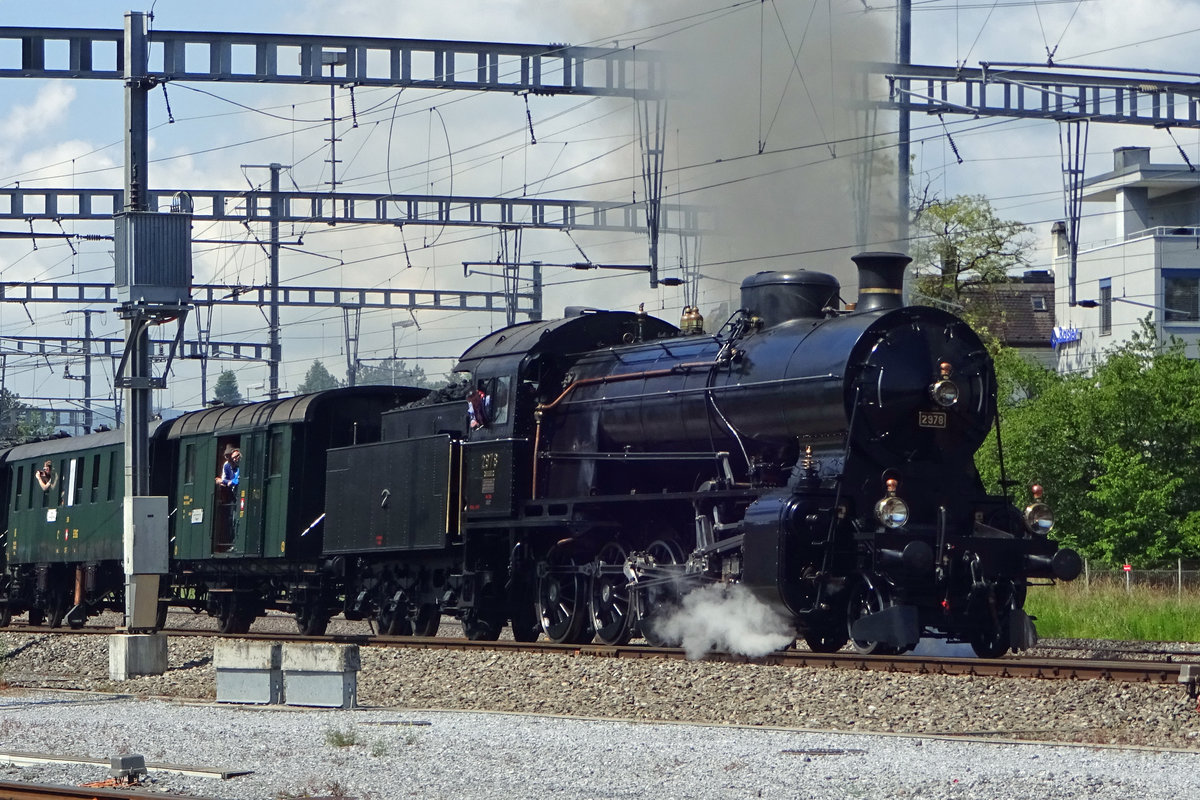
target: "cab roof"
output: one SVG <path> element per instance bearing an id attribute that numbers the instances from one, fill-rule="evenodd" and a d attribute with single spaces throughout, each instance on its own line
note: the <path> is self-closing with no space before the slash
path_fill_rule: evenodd
<path id="1" fill-rule="evenodd" d="M 658 318 L 642 313 L 586 309 L 562 319 L 520 323 L 499 330 L 481 339 L 464 352 L 454 370 L 476 372 L 493 360 L 506 362 L 518 355 L 523 358 L 547 353 L 570 354 L 678 335 L 678 328 Z"/>

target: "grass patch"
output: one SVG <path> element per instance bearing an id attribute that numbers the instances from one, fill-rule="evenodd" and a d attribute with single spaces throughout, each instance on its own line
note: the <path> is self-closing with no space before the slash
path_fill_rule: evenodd
<path id="1" fill-rule="evenodd" d="M 1200 590 L 1185 588 L 1181 596 L 1177 589 L 1134 585 L 1128 592 L 1123 581 L 1093 578 L 1088 586 L 1081 580 L 1049 586 L 1030 587 L 1025 607 L 1027 612 L 1036 617 L 1038 634 L 1043 638 L 1079 638 L 1179 642 L 1200 642 Z"/>
<path id="2" fill-rule="evenodd" d="M 350 747 L 361 743 L 354 728 L 342 729 L 331 728 L 325 731 L 325 741 L 328 745 L 339 748 Z"/>

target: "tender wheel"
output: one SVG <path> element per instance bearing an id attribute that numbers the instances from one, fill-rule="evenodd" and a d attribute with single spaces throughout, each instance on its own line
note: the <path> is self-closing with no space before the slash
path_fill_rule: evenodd
<path id="1" fill-rule="evenodd" d="M 477 610 L 469 610 L 463 617 L 461 621 L 464 637 L 474 641 L 493 641 L 498 640 L 503 623 L 484 614 L 480 614 Z"/>
<path id="2" fill-rule="evenodd" d="M 429 637 L 436 636 L 441 620 L 441 608 L 435 603 L 425 603 L 418 606 L 414 627 L 414 635 Z"/>
<path id="3" fill-rule="evenodd" d="M 542 632 L 541 618 L 532 591 L 512 603 L 512 609 L 510 613 L 512 634 L 515 641 L 522 642 L 534 642 L 538 640 Z"/>
<path id="4" fill-rule="evenodd" d="M 536 595 L 542 630 L 552 642 L 579 644 L 589 642 L 594 634 L 591 628 L 587 597 L 587 580 L 580 571 L 574 557 L 560 548 L 554 548 L 549 554 L 539 570 Z"/>
<path id="5" fill-rule="evenodd" d="M 864 579 L 856 581 L 849 597 L 847 612 L 847 635 L 857 620 L 870 614 L 878 612 L 891 605 L 891 600 L 884 592 Z M 876 641 L 852 639 L 852 645 L 858 653 L 866 655 L 896 655 L 900 650 L 894 646 Z"/>
<path id="6" fill-rule="evenodd" d="M 626 549 L 616 542 L 610 542 L 601 549 L 595 561 L 599 569 L 592 577 L 590 596 L 590 614 L 596 637 L 606 645 L 622 645 L 628 643 L 633 633 L 633 618 L 631 596 L 627 578 L 621 570 L 626 560 Z"/>
<path id="7" fill-rule="evenodd" d="M 638 622 L 640 633 L 651 646 L 661 647 L 678 645 L 680 641 L 664 634 L 661 625 L 677 604 L 677 594 L 670 581 L 658 582 L 642 589 L 640 600 L 640 616 Z M 683 550 L 672 540 L 661 539 L 652 542 L 645 550 L 657 565 L 669 566 L 683 564 Z"/>
<path id="8" fill-rule="evenodd" d="M 383 603 L 377 615 L 378 630 L 380 635 L 397 636 L 413 636 L 413 627 L 409 612 L 409 604 L 405 595 L 402 591 L 397 591 Z"/>

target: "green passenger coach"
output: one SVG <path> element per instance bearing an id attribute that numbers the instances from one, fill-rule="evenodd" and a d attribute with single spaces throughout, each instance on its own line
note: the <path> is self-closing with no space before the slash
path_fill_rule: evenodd
<path id="1" fill-rule="evenodd" d="M 322 549 L 327 450 L 379 440 L 381 412 L 424 396 L 427 390 L 386 386 L 368 386 L 333 390 L 273 401 L 210 409 L 187 414 L 172 420 L 165 442 L 174 477 L 171 554 L 178 602 L 204 608 L 219 619 L 223 632 L 243 632 L 256 616 L 271 608 L 295 612 L 302 630 L 322 629 L 336 609 L 337 588 L 318 569 Z M 228 453 L 235 449 L 241 453 L 239 481 L 233 493 L 217 484 Z"/>
<path id="2" fill-rule="evenodd" d="M 85 604 L 95 611 L 108 607 L 121 608 L 123 541 L 124 443 L 122 431 L 110 431 L 82 437 L 58 439 L 14 447 L 6 453 L 9 478 L 7 490 L 8 528 L 4 551 L 7 562 L 14 567 L 10 571 L 10 596 L 33 599 L 19 608 L 5 608 L 4 615 L 30 611 L 32 624 L 46 622 L 55 628 L 66 619 L 74 627 L 86 620 Z"/>

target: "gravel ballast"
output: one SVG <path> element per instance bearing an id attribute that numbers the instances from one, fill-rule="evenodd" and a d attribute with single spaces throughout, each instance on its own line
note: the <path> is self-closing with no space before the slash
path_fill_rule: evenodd
<path id="1" fill-rule="evenodd" d="M 1182 686 L 899 674 L 679 661 L 610 659 L 581 655 L 363 648 L 356 711 L 246 708 L 215 704 L 211 639 L 171 636 L 167 673 L 119 682 L 108 680 L 108 637 L 0 633 L 3 677 L 11 688 L 0 697 L 0 748 L 99 758 L 138 752 L 148 760 L 252 770 L 253 774 L 223 781 L 152 771 L 155 788 L 223 798 L 317 797 L 476 797 L 515 796 L 592 797 L 744 797 L 1173 797 L 1196 796 L 1200 763 L 1200 714 Z M 1119 749 L 996 744 L 889 736 L 846 736 L 845 732 L 963 736 L 1122 745 Z M 97 767 L 0 767 L 7 780 L 97 780 Z M 127 695 L 126 700 L 66 694 L 64 702 L 49 702 L 40 690 L 70 688 Z M 601 718 L 611 721 L 546 719 L 513 713 Z M 1190 750 L 1182 753 L 1140 752 L 1136 746 Z M 828 732 L 770 731 L 754 727 L 819 730 Z M 182 705 L 179 697 L 204 701 L 203 705 Z"/>

